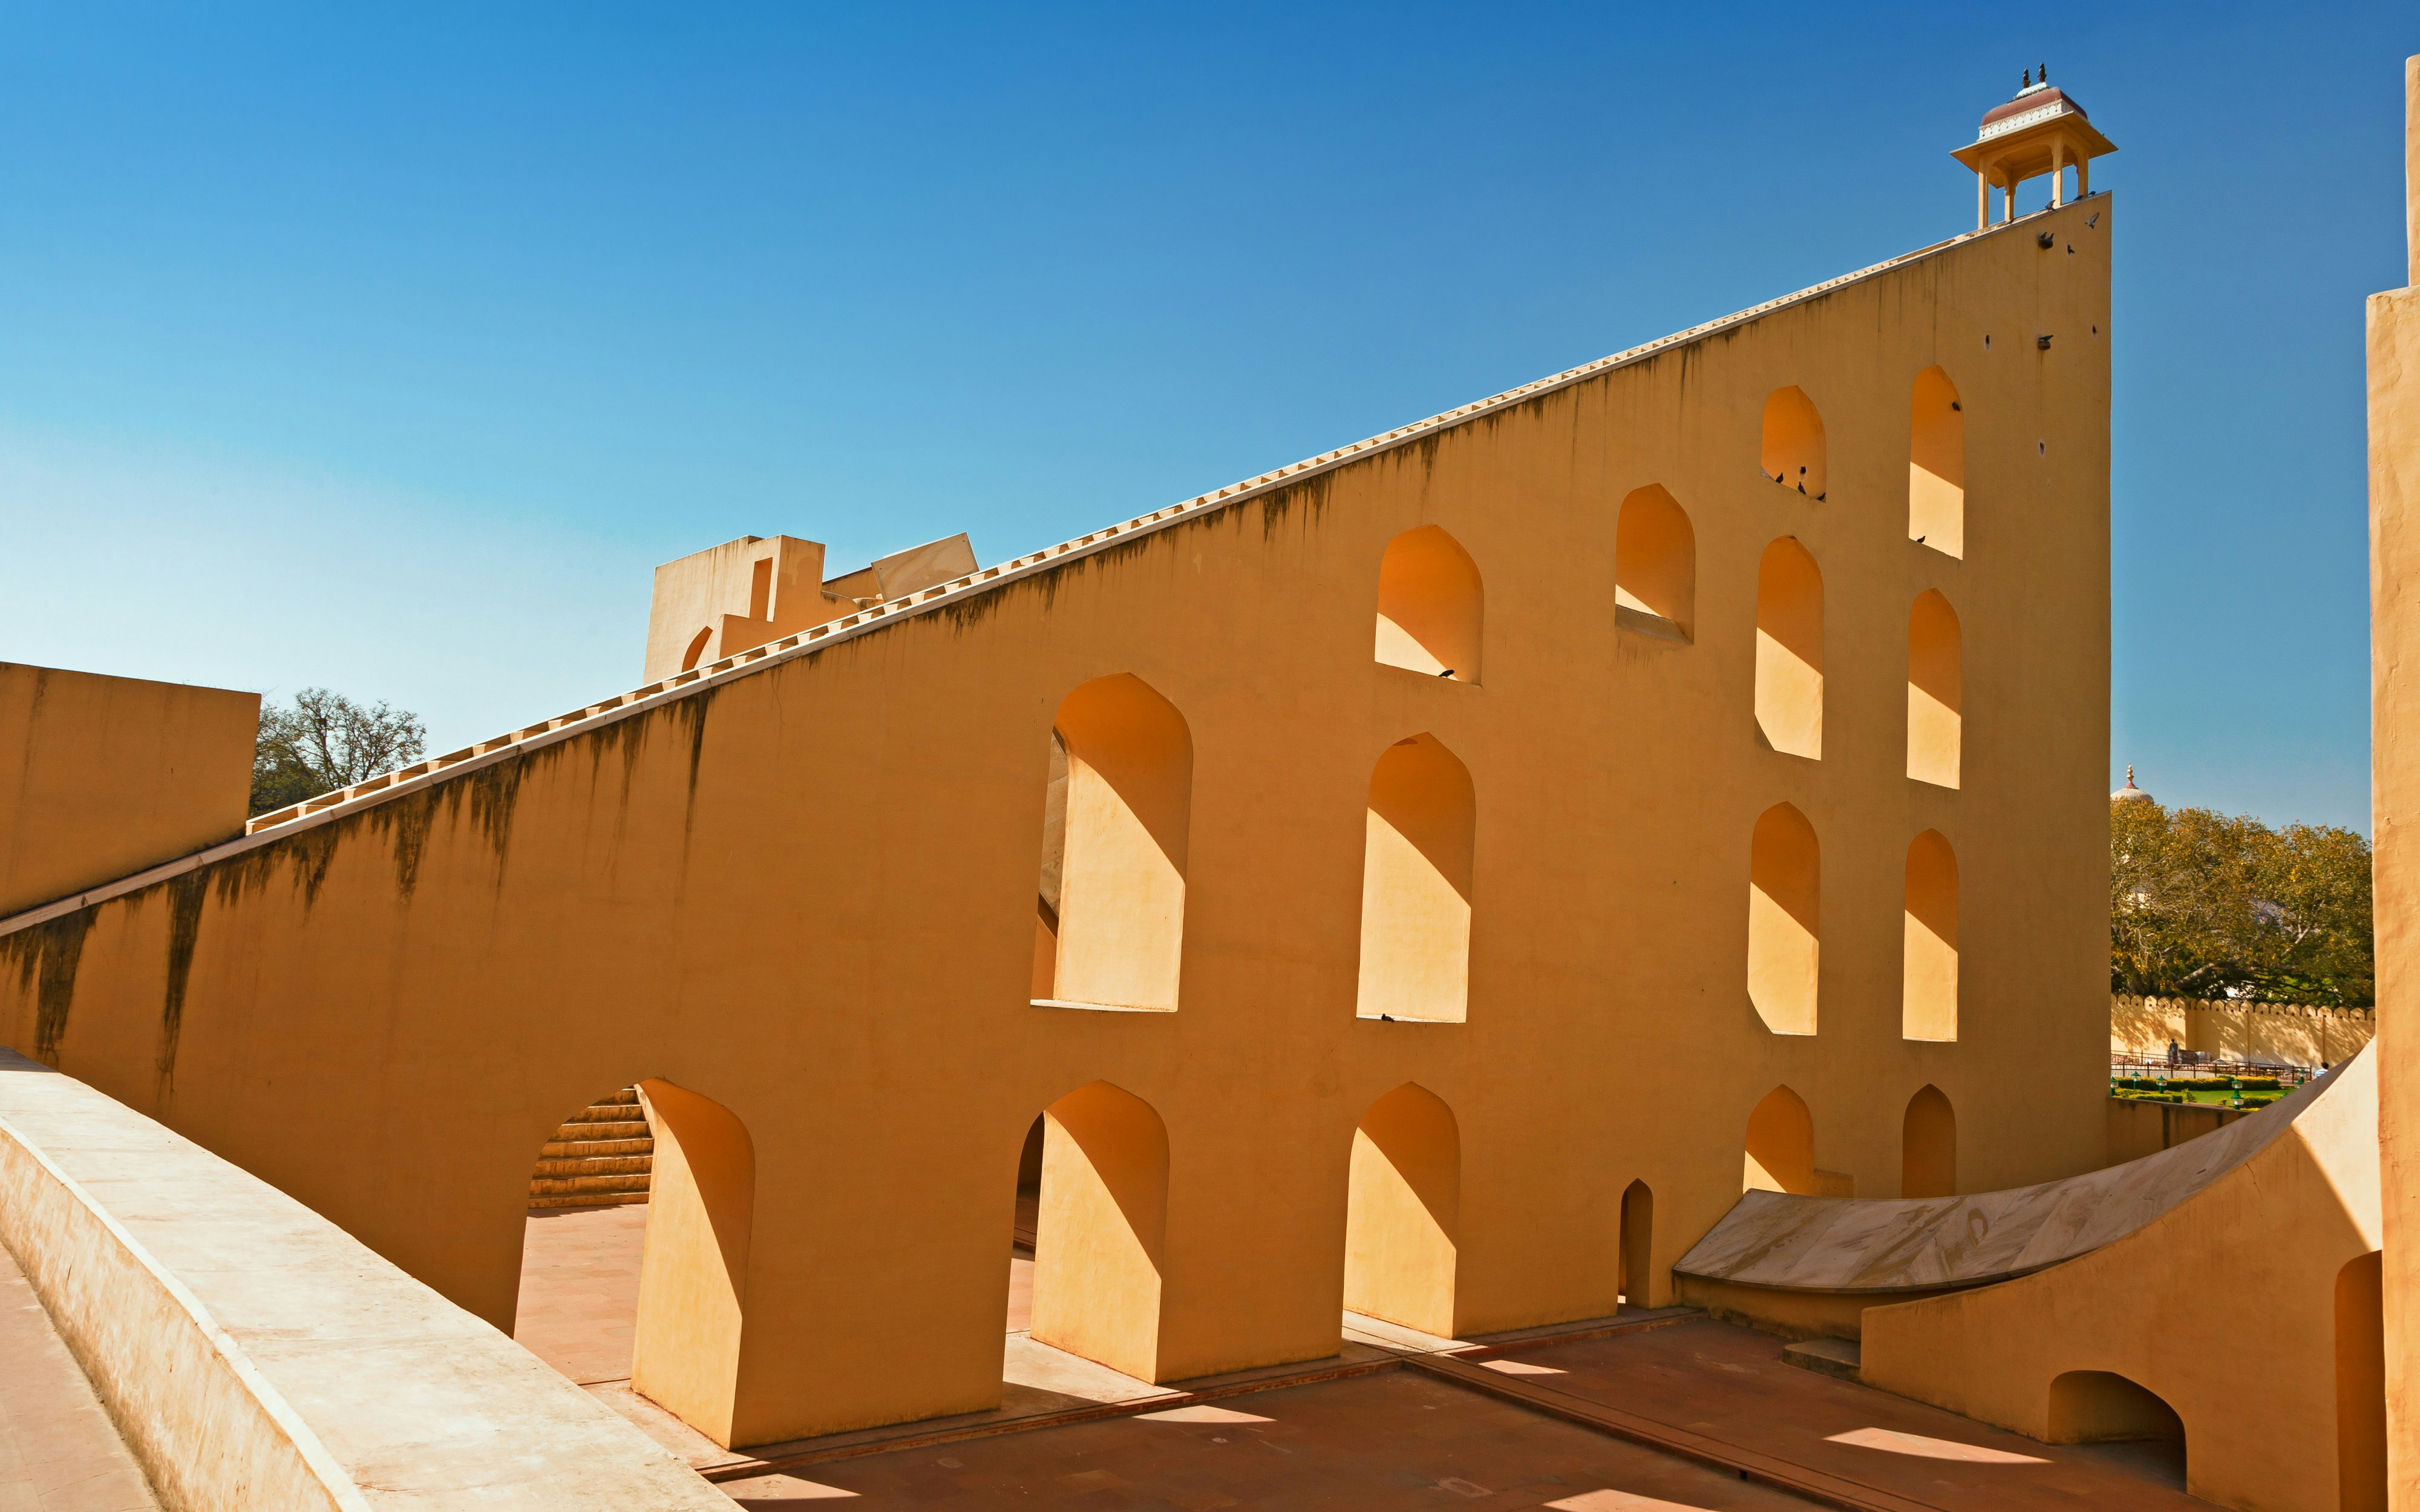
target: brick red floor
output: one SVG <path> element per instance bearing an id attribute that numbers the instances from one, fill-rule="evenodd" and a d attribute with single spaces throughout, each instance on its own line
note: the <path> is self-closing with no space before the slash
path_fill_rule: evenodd
<path id="1" fill-rule="evenodd" d="M 158 1505 L 141 1471 L 13 1258 L 0 1249 L 0 1507 L 9 1512 L 157 1512 Z"/>
<path id="2" fill-rule="evenodd" d="M 905 1507 L 1016 1505 L 1109 1509 L 1546 1507 L 1562 1512 L 1714 1512 L 1812 1505 L 1792 1495 L 1446 1380 L 1404 1370 L 1220 1397 L 1213 1404 L 828 1460 L 789 1474 L 759 1475 L 721 1486 L 743 1507 L 781 1507 L 815 1500 Z M 2182 1470 L 2154 1446 L 2049 1446 L 1783 1362 L 1781 1339 L 1707 1319 L 1638 1333 L 1502 1353 L 1482 1380 L 1549 1409 L 1612 1410 L 1915 1504 L 1956 1512 L 2013 1512 L 2087 1505 L 2174 1512 L 2208 1505 L 2182 1493 Z M 533 1214 L 528 1229 L 518 1338 L 578 1380 L 602 1382 L 627 1377 L 644 1207 Z M 1013 1313 L 1030 1295 L 1031 1259 L 1021 1247 L 1011 1255 Z M 652 1425 L 659 1437 L 694 1434 L 669 1420 Z M 648 1404 L 623 1404 L 637 1422 Z"/>

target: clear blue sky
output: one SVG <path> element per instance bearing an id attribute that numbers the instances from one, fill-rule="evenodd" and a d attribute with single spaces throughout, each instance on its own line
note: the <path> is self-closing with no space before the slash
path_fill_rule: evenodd
<path id="1" fill-rule="evenodd" d="M 444 750 L 632 685 L 655 564 L 737 535 L 785 532 L 830 541 L 838 567 L 963 527 L 986 561 L 1029 550 L 1932 242 L 1972 226 L 1973 181 L 1945 155 L 2042 59 L 2123 149 L 2095 173 L 2121 200 L 2117 303 L 2115 751 L 2162 800 L 2368 829 L 2362 297 L 2400 282 L 2400 58 L 2420 48 L 2420 12 L 2405 4 L 2324 8 L 1344 7 L 1053 8 L 514 6 L 275 8 L 16 4 L 0 12 L 0 658 L 272 692 L 320 684 L 420 709 Z"/>

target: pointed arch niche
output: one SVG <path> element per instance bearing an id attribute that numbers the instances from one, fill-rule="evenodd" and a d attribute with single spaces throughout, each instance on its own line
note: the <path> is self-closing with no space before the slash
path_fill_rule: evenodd
<path id="1" fill-rule="evenodd" d="M 1767 1030 L 1776 1034 L 1809 1035 L 1816 1033 L 1820 943 L 1820 850 L 1814 830 L 1799 810 L 1786 802 L 1769 808 L 1758 820 L 1752 835 L 1746 984 L 1750 1000 Z"/>
<path id="2" fill-rule="evenodd" d="M 1929 1083 L 1912 1097 L 1904 1112 L 1902 1123 L 1902 1176 L 1900 1196 L 1912 1199 L 1948 1196 L 1957 1193 L 1957 1132 L 1954 1110 L 1947 1096 Z"/>
<path id="3" fill-rule="evenodd" d="M 1745 1130 L 1743 1191 L 1761 1190 L 1804 1194 L 1817 1193 L 1818 1182 L 1814 1161 L 1811 1115 L 1802 1098 L 1785 1084 L 1768 1093 L 1752 1111 Z"/>
<path id="4" fill-rule="evenodd" d="M 1367 811 L 1357 1011 L 1359 1017 L 1459 1022 L 1466 1019 L 1476 795 L 1468 770 L 1431 734 L 1397 742 L 1381 756 L 1371 777 Z"/>
<path id="5" fill-rule="evenodd" d="M 1958 391 L 1944 370 L 1936 365 L 1916 375 L 1912 395 L 1908 532 L 1910 538 L 1950 556 L 1963 558 L 1963 416 Z"/>
<path id="6" fill-rule="evenodd" d="M 1776 751 L 1820 760 L 1823 741 L 1824 605 L 1823 576 L 1812 556 L 1795 538 L 1782 537 L 1770 543 L 1761 557 L 1758 575 L 1755 709 L 1758 726 L 1769 745 Z"/>
<path id="7" fill-rule="evenodd" d="M 1761 469 L 1767 477 L 1812 499 L 1821 500 L 1828 493 L 1825 435 L 1819 411 L 1801 388 L 1791 386 L 1772 391 L 1763 409 L 1761 443 Z"/>
<path id="8" fill-rule="evenodd" d="M 1959 964 L 1959 870 L 1953 848 L 1938 831 L 1926 830 L 1912 842 L 1906 856 L 1903 924 L 1902 1036 L 1908 1040 L 1954 1041 L 1958 1037 Z"/>
<path id="9" fill-rule="evenodd" d="M 1620 1208 L 1618 1288 L 1621 1306 L 1643 1308 L 1658 1305 L 1652 1263 L 1653 1193 L 1644 1179 L 1636 1179 L 1625 1189 Z"/>
<path id="10" fill-rule="evenodd" d="M 1962 632 L 1958 616 L 1941 592 L 1927 589 L 1912 604 L 1908 627 L 1907 724 L 1907 774 L 1910 778 L 1953 788 L 1960 787 L 1962 740 Z"/>
<path id="11" fill-rule="evenodd" d="M 1192 751 L 1188 726 L 1175 708 L 1137 677 L 1122 674 L 1088 681 L 1066 696 L 1054 725 L 1037 900 L 1032 999 L 1043 1004 L 1166 1011 L 1176 1008 L 1185 907 Z"/>
<path id="12" fill-rule="evenodd" d="M 1475 563 L 1451 535 L 1434 524 L 1405 532 L 1390 541 L 1381 561 L 1374 658 L 1381 663 L 1462 682 L 1480 682 L 1484 587 Z"/>
<path id="13" fill-rule="evenodd" d="M 1454 1115 L 1442 1099 L 1409 1082 L 1380 1098 L 1364 1113 L 1355 1131 L 1350 1167 L 1343 1304 L 1349 1310 L 1450 1338 L 1453 1334 L 1459 1207 L 1459 1134 Z"/>
<path id="14" fill-rule="evenodd" d="M 1615 553 L 1617 627 L 1683 643 L 1694 639 L 1695 534 L 1686 514 L 1665 488 L 1650 484 L 1626 495 L 1618 517 Z"/>

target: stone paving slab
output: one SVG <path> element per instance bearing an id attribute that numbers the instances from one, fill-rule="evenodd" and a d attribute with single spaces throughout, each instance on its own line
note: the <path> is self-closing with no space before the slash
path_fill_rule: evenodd
<path id="1" fill-rule="evenodd" d="M 141 1471 L 13 1257 L 0 1249 L 0 1508 L 8 1512 L 157 1512 L 158 1505 Z"/>

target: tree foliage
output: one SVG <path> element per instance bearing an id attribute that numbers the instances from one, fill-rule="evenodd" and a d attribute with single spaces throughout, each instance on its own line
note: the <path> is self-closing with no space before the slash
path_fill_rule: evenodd
<path id="1" fill-rule="evenodd" d="M 2366 1005 L 2374 1003 L 2370 849 L 2364 836 L 2341 828 L 2296 824 L 2273 830 L 2257 818 L 2134 801 L 2111 805 L 2111 985 L 2114 991 L 2164 996 L 2231 997 L 2323 1005 Z"/>
<path id="2" fill-rule="evenodd" d="M 297 803 L 422 758 L 427 732 L 419 716 L 383 702 L 365 706 L 322 687 L 298 692 L 290 708 L 264 700 L 256 746 L 250 810 L 255 816 Z"/>

